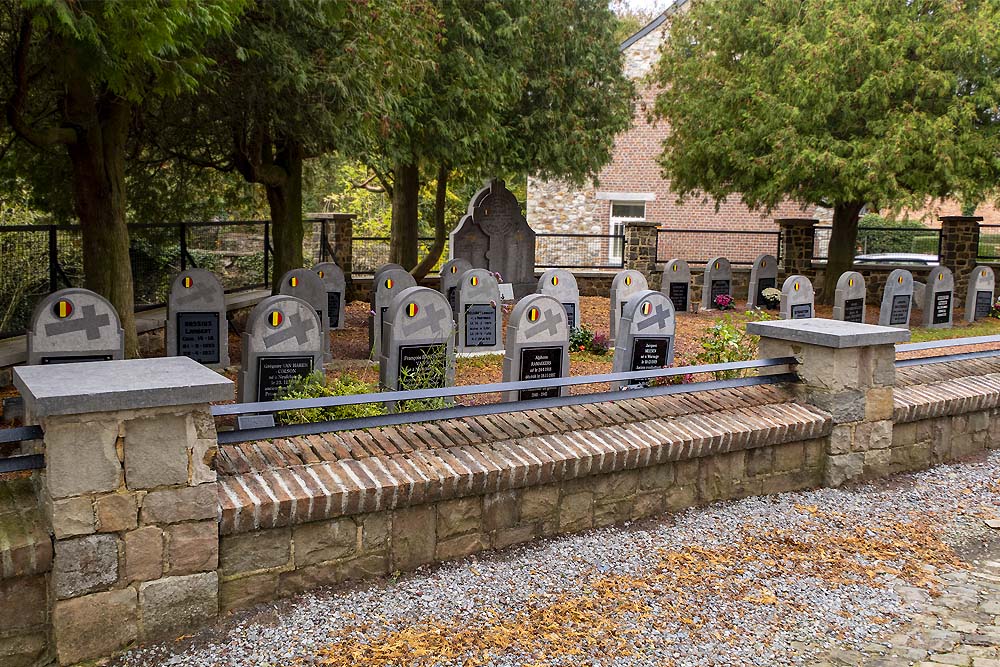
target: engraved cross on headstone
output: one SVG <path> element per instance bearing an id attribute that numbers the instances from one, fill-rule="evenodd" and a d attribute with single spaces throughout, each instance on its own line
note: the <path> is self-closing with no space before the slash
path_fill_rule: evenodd
<path id="1" fill-rule="evenodd" d="M 525 335 L 528 339 L 533 338 L 537 335 L 547 330 L 549 334 L 554 335 L 558 332 L 558 325 L 555 312 L 550 310 L 541 311 L 541 316 L 538 322 L 533 325 L 528 327 L 525 331 Z"/>
<path id="2" fill-rule="evenodd" d="M 424 316 L 411 318 L 404 322 L 402 327 L 403 333 L 407 336 L 411 336 L 416 333 L 425 329 L 430 329 L 434 323 L 440 322 L 447 312 L 438 309 L 433 302 L 420 308 L 422 315 Z"/>
<path id="3" fill-rule="evenodd" d="M 664 304 L 656 304 L 654 314 L 650 316 L 638 324 L 637 327 L 640 330 L 644 330 L 655 325 L 661 327 L 665 326 L 671 315 L 671 312 L 669 308 L 664 308 Z"/>
<path id="4" fill-rule="evenodd" d="M 198 281 L 191 288 L 183 288 L 178 293 L 178 301 L 185 303 L 189 303 L 193 301 L 205 300 L 209 300 L 213 294 L 211 287 L 207 282 Z"/>
<path id="5" fill-rule="evenodd" d="M 299 344 L 305 344 L 308 339 L 307 333 L 314 328 L 315 324 L 312 320 L 304 321 L 298 313 L 292 313 L 288 318 L 289 323 L 287 327 L 274 333 L 263 337 L 263 341 L 265 348 L 270 348 L 294 337 Z"/>
<path id="6" fill-rule="evenodd" d="M 81 317 L 74 319 L 56 321 L 45 325 L 45 331 L 47 336 L 55 336 L 80 331 L 85 331 L 87 340 L 97 340 L 100 336 L 100 328 L 111 324 L 110 316 L 106 313 L 97 316 L 95 305 L 84 305 L 81 310 Z"/>

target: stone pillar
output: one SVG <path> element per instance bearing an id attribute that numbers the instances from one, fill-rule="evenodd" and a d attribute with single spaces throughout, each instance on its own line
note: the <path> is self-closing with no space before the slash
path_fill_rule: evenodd
<path id="1" fill-rule="evenodd" d="M 657 251 L 658 223 L 643 221 L 625 223 L 624 268 L 640 271 L 646 278 L 650 289 L 660 290 L 661 276 L 657 268 Z"/>
<path id="2" fill-rule="evenodd" d="M 781 264 L 786 274 L 791 275 L 795 274 L 813 276 L 812 265 L 814 254 L 815 232 L 815 225 L 820 221 L 810 218 L 782 218 L 774 220 L 781 230 Z"/>
<path id="3" fill-rule="evenodd" d="M 334 217 L 332 222 L 333 230 L 333 260 L 341 269 L 344 273 L 345 281 L 345 302 L 349 303 L 357 298 L 353 282 L 353 226 L 356 216 L 352 214 L 339 214 Z"/>
<path id="4" fill-rule="evenodd" d="M 103 657 L 134 642 L 176 635 L 214 618 L 218 612 L 218 510 L 216 475 L 211 464 L 217 449 L 216 431 L 208 403 L 233 398 L 232 382 L 184 356 L 107 362 L 17 367 L 13 379 L 25 401 L 27 421 L 43 427 L 45 464 L 37 489 L 55 541 L 50 589 L 53 640 L 60 666 Z"/>
<path id="5" fill-rule="evenodd" d="M 792 356 L 798 359 L 797 371 L 801 382 L 794 387 L 800 401 L 830 413 L 834 426 L 827 442 L 824 483 L 832 487 L 867 476 L 883 475 L 888 468 L 893 425 L 893 393 L 895 381 L 895 344 L 910 339 L 908 330 L 816 318 L 808 319 L 748 323 L 747 332 L 760 336 L 759 355 L 761 359 Z"/>
<path id="6" fill-rule="evenodd" d="M 955 288 L 953 298 L 955 307 L 963 306 L 968 284 L 969 275 L 978 263 L 978 251 L 980 231 L 979 226 L 983 219 L 981 216 L 941 216 L 941 238 L 939 263 L 953 271 Z"/>

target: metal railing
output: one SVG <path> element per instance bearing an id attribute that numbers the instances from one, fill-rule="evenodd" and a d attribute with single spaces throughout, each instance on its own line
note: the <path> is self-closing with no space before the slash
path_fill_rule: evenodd
<path id="1" fill-rule="evenodd" d="M 978 250 L 978 259 L 982 260 L 993 261 L 1000 260 L 1000 225 L 981 225 L 979 226 L 980 232 Z"/>
<path id="2" fill-rule="evenodd" d="M 0 473 L 20 472 L 44 468 L 44 455 L 38 454 L 4 456 L 0 451 Z M 17 444 L 22 442 L 41 439 L 43 435 L 42 429 L 38 426 L 25 426 L 21 427 L 0 429 L 0 446 Z"/>
<path id="3" fill-rule="evenodd" d="M 657 230 L 657 244 L 656 261 L 662 263 L 677 258 L 685 259 L 689 264 L 705 264 L 719 256 L 725 257 L 734 265 L 751 265 L 758 256 L 765 253 L 774 255 L 776 259 L 781 260 L 781 231 L 693 229 L 670 229 L 662 228 Z"/>
<path id="4" fill-rule="evenodd" d="M 796 373 L 786 372 L 767 375 L 638 388 L 632 387 L 582 394 L 519 401 L 456 406 L 441 409 L 394 413 L 376 416 L 218 432 L 220 445 L 282 437 L 290 437 L 431 421 L 613 401 L 748 386 L 777 384 L 798 381 Z M 374 403 L 409 401 L 503 392 L 644 380 L 729 371 L 735 371 L 797 365 L 797 360 L 793 356 L 759 360 L 604 374 L 402 391 L 396 391 L 317 398 L 221 405 L 212 406 L 211 411 L 214 417 L 234 416 Z"/>
<path id="5" fill-rule="evenodd" d="M 859 227 L 857 234 L 857 246 L 855 254 L 859 255 L 899 253 L 941 256 L 941 233 L 939 229 L 925 228 L 914 228 L 883 226 L 872 226 L 870 227 Z M 816 226 L 813 256 L 815 260 L 826 260 L 829 256 L 829 248 L 832 232 L 832 226 Z"/>
<path id="6" fill-rule="evenodd" d="M 915 343 L 896 344 L 896 353 L 913 352 L 936 349 L 996 343 L 1000 343 L 1000 335 L 988 335 L 982 336 L 948 339 Z M 897 359 L 894 364 L 899 368 L 920 365 L 925 365 L 984 358 L 996 357 L 1000 356 L 1000 349 L 993 350 L 982 350 L 906 359 Z"/>
<path id="7" fill-rule="evenodd" d="M 624 254 L 626 243 L 624 234 L 617 235 L 556 233 L 536 233 L 535 265 L 539 268 L 613 269 L 624 268 Z"/>

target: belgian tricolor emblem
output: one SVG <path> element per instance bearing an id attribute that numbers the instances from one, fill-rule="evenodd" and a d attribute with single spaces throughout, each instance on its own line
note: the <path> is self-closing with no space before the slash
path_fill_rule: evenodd
<path id="1" fill-rule="evenodd" d="M 55 316 L 60 319 L 64 319 L 70 316 L 73 311 L 73 306 L 71 302 L 67 300 L 59 300 L 54 304 L 53 311 Z"/>
<path id="2" fill-rule="evenodd" d="M 274 310 L 269 314 L 268 318 L 268 322 L 272 328 L 276 328 L 280 326 L 283 321 L 283 315 L 279 310 Z"/>
<path id="3" fill-rule="evenodd" d="M 452 265 L 450 268 L 450 272 L 453 274 L 457 273 L 457 265 Z"/>
<path id="4" fill-rule="evenodd" d="M 407 306 L 406 313 L 408 317 L 415 317 L 419 311 L 418 305 L 414 302 L 410 302 Z"/>
<path id="5" fill-rule="evenodd" d="M 855 282 L 854 278 L 849 278 L 848 285 L 849 287 L 853 287 L 855 283 Z"/>
<path id="6" fill-rule="evenodd" d="M 473 286 L 478 286 L 479 282 L 479 277 L 477 276 L 472 276 L 470 280 L 470 284 Z"/>
<path id="7" fill-rule="evenodd" d="M 642 315 L 646 316 L 650 314 L 652 309 L 652 305 L 651 302 L 647 301 L 643 302 L 640 308 Z"/>
<path id="8" fill-rule="evenodd" d="M 298 286 L 298 279 L 296 276 L 292 276 L 289 280 L 289 285 L 294 288 Z"/>
<path id="9" fill-rule="evenodd" d="M 553 286 L 557 286 L 559 282 L 559 280 L 558 276 L 553 276 L 551 279 L 551 283 Z"/>
<path id="10" fill-rule="evenodd" d="M 632 278 L 629 274 L 624 278 L 624 282 L 626 286 L 630 286 L 632 283 Z"/>
<path id="11" fill-rule="evenodd" d="M 899 284 L 903 284 L 904 280 L 903 276 L 901 275 L 899 275 L 897 279 L 897 281 Z"/>
<path id="12" fill-rule="evenodd" d="M 189 276 L 185 276 L 182 281 L 183 287 L 188 288 L 192 287 L 193 283 L 193 279 Z"/>
<path id="13" fill-rule="evenodd" d="M 322 270 L 320 270 L 317 272 L 319 276 L 320 277 L 322 278 L 325 277 L 325 272 Z"/>
<path id="14" fill-rule="evenodd" d="M 386 279 L 384 284 L 385 284 L 386 289 L 392 289 L 394 285 L 393 279 L 389 278 L 387 279 Z"/>
<path id="15" fill-rule="evenodd" d="M 528 321 L 534 322 L 538 320 L 540 315 L 540 310 L 536 307 L 531 307 L 528 312 Z"/>
<path id="16" fill-rule="evenodd" d="M 800 285 L 799 281 L 795 281 L 793 285 L 794 292 L 795 291 L 799 291 L 800 287 Z"/>

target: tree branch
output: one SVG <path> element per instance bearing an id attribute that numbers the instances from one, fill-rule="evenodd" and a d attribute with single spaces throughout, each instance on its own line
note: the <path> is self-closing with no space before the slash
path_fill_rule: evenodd
<path id="1" fill-rule="evenodd" d="M 374 175 L 379 181 L 381 184 L 384 192 L 391 198 L 393 194 L 393 189 L 387 178 L 376 168 L 370 164 L 366 166 L 372 170 Z"/>
<path id="2" fill-rule="evenodd" d="M 373 173 L 373 174 L 360 183 L 354 181 L 350 181 L 351 186 L 356 189 L 363 189 L 369 192 L 378 193 L 385 193 L 386 191 L 384 187 L 380 186 L 370 186 L 371 181 L 376 179 L 377 175 Z"/>

